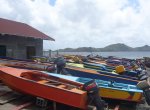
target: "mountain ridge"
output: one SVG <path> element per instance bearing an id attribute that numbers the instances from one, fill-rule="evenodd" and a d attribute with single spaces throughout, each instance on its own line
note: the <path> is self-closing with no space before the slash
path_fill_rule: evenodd
<path id="1" fill-rule="evenodd" d="M 140 47 L 136 47 L 134 48 L 126 45 L 122 43 L 118 43 L 116 44 L 112 44 L 102 48 L 88 47 L 82 47 L 76 48 L 72 48 L 58 49 L 58 51 L 63 52 L 112 52 L 127 51 L 150 51 L 150 46 L 149 45 L 145 45 Z"/>

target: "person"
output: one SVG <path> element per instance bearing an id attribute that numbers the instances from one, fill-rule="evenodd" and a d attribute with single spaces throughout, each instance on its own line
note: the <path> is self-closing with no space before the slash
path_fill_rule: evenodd
<path id="1" fill-rule="evenodd" d="M 64 73 L 64 68 L 66 65 L 66 61 L 64 57 L 60 56 L 56 58 L 54 62 L 56 64 L 57 72 L 57 73 L 62 74 Z"/>

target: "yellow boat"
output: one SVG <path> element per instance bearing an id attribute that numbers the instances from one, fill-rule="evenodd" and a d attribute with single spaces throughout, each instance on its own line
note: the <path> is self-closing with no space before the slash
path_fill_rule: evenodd
<path id="1" fill-rule="evenodd" d="M 136 102 L 140 102 L 142 97 L 143 91 L 137 88 L 136 85 L 130 85 L 121 83 L 117 83 L 113 82 L 113 83 L 109 81 L 99 80 L 95 80 L 99 88 L 99 95 L 104 98 L 111 99 L 121 100 L 125 101 Z M 43 72 L 47 74 L 48 74 L 61 78 L 73 81 L 84 84 L 84 83 L 88 82 L 93 79 L 79 77 L 69 76 L 57 74 L 47 73 L 49 72 Z"/>

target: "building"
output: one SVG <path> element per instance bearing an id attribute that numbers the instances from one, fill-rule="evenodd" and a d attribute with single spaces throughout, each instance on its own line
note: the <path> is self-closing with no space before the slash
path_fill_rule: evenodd
<path id="1" fill-rule="evenodd" d="M 54 41 L 54 39 L 45 34 L 30 26 L 24 23 L 13 21 L 5 19 L 0 18 L 0 56 L 9 57 L 24 59 L 29 59 L 33 56 L 42 56 L 43 54 L 43 40 L 49 40 Z"/>

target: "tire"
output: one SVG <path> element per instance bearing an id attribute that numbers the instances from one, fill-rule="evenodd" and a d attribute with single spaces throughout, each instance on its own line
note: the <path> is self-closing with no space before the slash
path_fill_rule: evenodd
<path id="1" fill-rule="evenodd" d="M 148 88 L 150 88 L 150 77 L 146 78 L 146 80 L 140 81 L 137 85 L 138 88 L 144 90 Z"/>
<path id="2" fill-rule="evenodd" d="M 150 87 L 147 82 L 146 80 L 142 80 L 144 81 L 140 81 L 137 85 L 138 88 L 143 90 L 149 87 Z"/>

